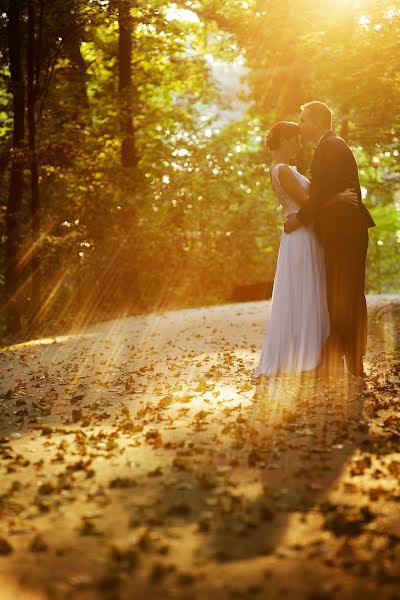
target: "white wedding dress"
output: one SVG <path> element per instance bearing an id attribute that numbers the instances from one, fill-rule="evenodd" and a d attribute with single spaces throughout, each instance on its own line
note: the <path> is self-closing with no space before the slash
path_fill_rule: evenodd
<path id="1" fill-rule="evenodd" d="M 320 361 L 322 349 L 329 333 L 329 317 L 327 305 L 325 271 L 323 252 L 311 226 L 303 226 L 289 234 L 282 233 L 274 283 L 270 313 L 265 338 L 257 368 L 253 376 L 257 377 L 261 375 L 293 374 L 308 370 L 314 369 Z M 281 164 L 277 164 L 272 169 L 271 176 L 274 190 L 285 215 L 299 211 L 299 205 L 285 192 L 280 183 L 278 175 Z M 289 166 L 301 185 L 308 191 L 310 184 L 307 178 L 300 174 L 295 167 Z"/>

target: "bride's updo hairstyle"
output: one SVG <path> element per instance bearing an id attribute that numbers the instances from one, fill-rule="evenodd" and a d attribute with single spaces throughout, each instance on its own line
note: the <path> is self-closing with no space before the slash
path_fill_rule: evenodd
<path id="1" fill-rule="evenodd" d="M 265 147 L 272 151 L 278 150 L 281 144 L 282 139 L 286 140 L 291 138 L 300 134 L 300 128 L 298 124 L 294 122 L 284 121 L 280 121 L 275 124 L 270 131 L 266 133 L 265 140 Z"/>

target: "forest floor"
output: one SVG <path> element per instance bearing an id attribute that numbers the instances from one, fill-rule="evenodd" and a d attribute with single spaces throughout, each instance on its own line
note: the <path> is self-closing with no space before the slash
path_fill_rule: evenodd
<path id="1" fill-rule="evenodd" d="M 72 600 L 216 599 L 257 598 L 300 600 L 359 599 L 400 600 L 400 345 L 400 296 L 377 296 L 369 298 L 370 331 L 364 390 L 350 377 L 326 382 L 304 378 L 281 378 L 256 388 L 252 376 L 263 340 L 270 303 L 259 302 L 168 312 L 107 322 L 51 339 L 33 340 L 0 351 L 0 600 Z"/>

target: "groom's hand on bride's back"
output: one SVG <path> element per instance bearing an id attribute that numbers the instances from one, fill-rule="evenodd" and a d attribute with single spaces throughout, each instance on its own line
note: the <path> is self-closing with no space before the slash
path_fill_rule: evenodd
<path id="1" fill-rule="evenodd" d="M 301 223 L 297 217 L 295 213 L 293 213 L 288 215 L 284 223 L 284 233 L 289 234 L 301 227 Z"/>

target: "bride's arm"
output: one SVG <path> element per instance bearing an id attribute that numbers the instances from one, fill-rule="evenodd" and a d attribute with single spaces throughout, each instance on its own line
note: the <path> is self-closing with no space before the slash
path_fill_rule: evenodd
<path id="1" fill-rule="evenodd" d="M 309 196 L 289 167 L 285 165 L 279 167 L 279 172 L 278 176 L 282 187 L 299 206 L 303 207 L 307 205 L 309 200 Z M 324 204 L 324 208 L 339 203 L 358 206 L 358 196 L 353 190 L 347 189 L 348 190 L 332 195 Z"/>
<path id="2" fill-rule="evenodd" d="M 301 207 L 306 206 L 309 199 L 309 196 L 289 167 L 287 165 L 279 166 L 279 171 L 278 175 L 280 184 L 286 193 Z"/>
<path id="3" fill-rule="evenodd" d="M 354 190 L 350 189 L 346 189 L 346 190 L 333 195 L 323 204 L 324 208 L 329 207 L 335 204 L 345 204 L 349 205 L 358 206 L 358 197 Z"/>

